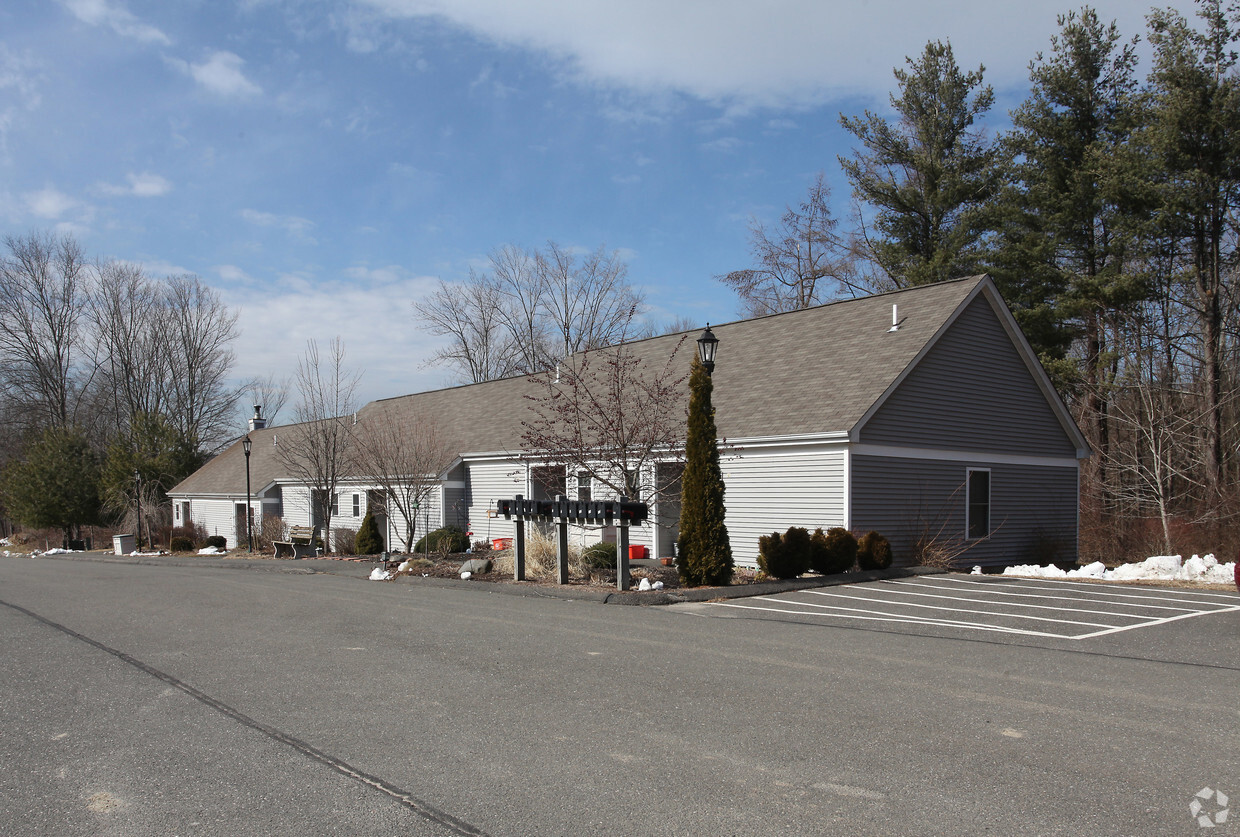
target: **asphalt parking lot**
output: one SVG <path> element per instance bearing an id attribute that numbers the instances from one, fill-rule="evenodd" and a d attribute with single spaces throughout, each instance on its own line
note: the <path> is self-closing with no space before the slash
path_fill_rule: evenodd
<path id="1" fill-rule="evenodd" d="M 1211 615 L 1240 611 L 1240 594 L 1217 590 L 1005 577 L 940 575 L 790 592 L 777 595 L 710 603 L 707 607 L 743 611 L 746 616 L 841 624 L 872 624 L 1024 636 L 1079 641 L 1194 619 L 1210 620 Z"/>

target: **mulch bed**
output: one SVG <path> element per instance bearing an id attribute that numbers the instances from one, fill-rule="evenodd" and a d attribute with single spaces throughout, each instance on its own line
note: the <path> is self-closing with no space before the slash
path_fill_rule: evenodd
<path id="1" fill-rule="evenodd" d="M 495 560 L 502 557 L 512 558 L 510 552 L 478 552 L 473 554 L 457 553 L 447 555 L 413 556 L 415 566 L 410 569 L 409 575 L 442 578 L 459 578 L 462 564 L 472 558 Z M 630 575 L 635 589 L 642 578 L 649 578 L 652 584 L 660 580 L 665 590 L 675 589 L 681 586 L 676 566 L 649 565 L 644 563 L 631 567 Z M 617 573 L 613 570 L 592 571 L 587 575 L 572 575 L 566 585 L 615 590 Z M 496 583 L 515 583 L 511 570 L 495 571 L 483 574 L 472 574 L 471 580 Z M 740 569 L 734 574 L 733 585 L 752 583 L 756 580 L 752 571 Z M 546 577 L 536 577 L 527 572 L 526 583 L 556 585 L 554 573 Z M 423 560 L 429 560 L 430 564 L 422 564 Z"/>

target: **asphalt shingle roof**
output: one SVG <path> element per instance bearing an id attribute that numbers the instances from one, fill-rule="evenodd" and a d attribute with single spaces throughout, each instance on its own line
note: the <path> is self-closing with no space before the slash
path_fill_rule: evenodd
<path id="1" fill-rule="evenodd" d="M 716 419 L 720 435 L 729 439 L 810 434 L 850 430 L 942 328 L 984 278 L 980 276 L 834 303 L 803 310 L 711 327 L 720 341 L 713 378 Z M 538 392 L 530 377 L 518 377 L 373 401 L 359 412 L 359 422 L 384 418 L 406 425 L 429 416 L 439 422 L 439 429 L 461 454 L 521 450 L 523 423 L 531 418 L 529 395 Z M 245 462 L 239 441 L 169 492 L 178 495 L 244 493 Z M 697 331 L 629 343 L 627 348 L 653 368 L 661 368 L 677 345 L 686 370 L 696 349 Z M 252 432 L 251 483 L 256 490 L 282 474 L 273 442 L 285 428 L 276 427 Z M 892 305 L 897 305 L 900 328 L 891 333 Z M 687 408 L 687 383 L 680 408 Z"/>

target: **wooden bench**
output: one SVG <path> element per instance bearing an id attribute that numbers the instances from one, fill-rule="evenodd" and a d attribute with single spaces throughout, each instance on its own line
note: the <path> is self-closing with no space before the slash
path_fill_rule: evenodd
<path id="1" fill-rule="evenodd" d="M 275 549 L 274 558 L 290 558 L 295 559 L 307 556 L 315 556 L 317 552 L 314 542 L 317 538 L 317 527 L 309 526 L 290 526 L 288 541 L 276 541 L 272 543 Z"/>

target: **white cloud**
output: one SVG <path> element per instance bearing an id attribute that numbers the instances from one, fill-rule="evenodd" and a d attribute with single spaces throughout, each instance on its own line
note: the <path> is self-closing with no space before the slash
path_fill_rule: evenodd
<path id="1" fill-rule="evenodd" d="M 255 281 L 242 269 L 234 265 L 218 265 L 214 269 L 221 280 L 228 283 L 249 284 Z"/>
<path id="2" fill-rule="evenodd" d="M 279 228 L 298 238 L 307 239 L 315 224 L 308 219 L 297 216 L 283 215 L 260 211 L 246 208 L 240 211 L 240 216 L 248 222 L 257 226 Z"/>
<path id="3" fill-rule="evenodd" d="M 952 40 L 962 67 L 985 63 L 994 73 L 988 80 L 999 86 L 1026 81 L 1026 58 L 1047 47 L 1064 7 L 1062 0 L 1029 0 L 1024 3 L 997 3 L 992 0 L 957 0 L 954 4 L 889 0 L 848 3 L 813 0 L 676 0 L 522 0 L 359 0 L 389 18 L 432 18 L 445 21 L 490 42 L 533 50 L 560 61 L 567 72 L 590 83 L 653 92 L 670 90 L 734 107 L 815 105 L 834 95 L 858 93 L 880 97 L 893 87 L 891 71 L 909 55 L 918 55 L 929 39 Z M 1122 32 L 1141 32 L 1147 5 L 1126 0 L 1105 0 L 1097 5 L 1101 18 L 1118 18 Z M 1192 6 L 1184 0 L 1174 0 L 1177 6 Z"/>
<path id="4" fill-rule="evenodd" d="M 745 143 L 737 137 L 731 136 L 723 137 L 704 143 L 701 147 L 705 150 L 720 153 L 731 153 L 742 147 Z"/>
<path id="5" fill-rule="evenodd" d="M 48 186 L 39 191 L 26 193 L 24 197 L 27 211 L 40 218 L 51 220 L 58 219 L 70 211 L 80 206 L 79 201 L 52 187 Z"/>
<path id="6" fill-rule="evenodd" d="M 189 74 L 197 82 L 212 94 L 227 98 L 246 98 L 259 95 L 262 91 L 260 87 L 245 77 L 242 71 L 244 60 L 235 54 L 227 51 L 216 51 L 204 62 L 196 64 L 173 60 L 169 61 Z"/>
<path id="7" fill-rule="evenodd" d="M 117 260 L 122 263 L 132 265 L 139 268 L 148 276 L 177 276 L 191 274 L 196 272 L 164 259 L 152 258 L 151 259 L 135 260 L 123 259 Z"/>
<path id="8" fill-rule="evenodd" d="M 81 21 L 92 26 L 107 26 L 120 35 L 146 43 L 170 45 L 172 40 L 158 28 L 142 22 L 126 9 L 118 5 L 110 4 L 105 0 L 61 0 L 62 4 Z"/>
<path id="9" fill-rule="evenodd" d="M 360 264 L 345 269 L 339 279 L 283 275 L 269 282 L 255 280 L 252 284 L 220 289 L 227 303 L 239 310 L 240 336 L 235 347 L 238 358 L 237 378 L 292 374 L 308 340 L 317 339 L 321 345 L 339 334 L 345 345 L 348 366 L 364 371 L 358 395 L 360 403 L 444 386 L 450 383 L 442 371 L 424 369 L 423 364 L 439 346 L 439 340 L 412 321 L 412 306 L 437 285 L 437 278 L 417 275 L 398 265 L 371 266 Z"/>
<path id="10" fill-rule="evenodd" d="M 128 186 L 122 186 L 104 183 L 99 185 L 99 190 L 107 194 L 116 195 L 129 195 L 139 197 L 156 197 L 164 195 L 171 191 L 173 187 L 172 183 L 162 176 L 147 172 L 139 174 L 131 173 L 127 174 Z"/>

